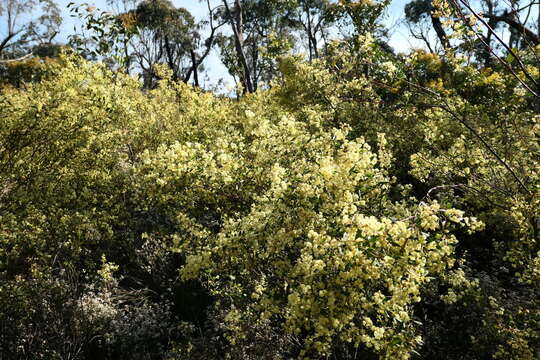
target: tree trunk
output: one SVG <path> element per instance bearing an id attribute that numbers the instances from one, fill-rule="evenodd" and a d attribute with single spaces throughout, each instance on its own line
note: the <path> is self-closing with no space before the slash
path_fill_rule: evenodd
<path id="1" fill-rule="evenodd" d="M 450 44 L 446 33 L 442 25 L 440 18 L 433 15 L 431 15 L 431 19 L 433 27 L 444 49 L 446 50 L 450 48 Z"/>
<path id="2" fill-rule="evenodd" d="M 190 53 L 192 61 L 192 68 L 194 79 L 194 85 L 198 87 L 200 87 L 198 75 L 198 66 L 199 64 L 196 58 L 196 55 L 193 49 L 190 49 Z"/>
<path id="3" fill-rule="evenodd" d="M 513 19 L 507 14 L 499 15 L 501 16 L 487 14 L 486 17 L 491 20 L 492 19 L 497 22 L 504 22 L 513 29 L 514 29 L 523 36 L 527 38 L 527 40 L 534 44 L 536 46 L 540 44 L 540 35 L 535 34 L 534 31 L 527 28 L 520 23 Z"/>
<path id="4" fill-rule="evenodd" d="M 241 64 L 243 68 L 243 79 L 245 90 L 250 93 L 254 93 L 254 89 L 249 68 L 243 48 L 243 32 L 242 13 L 241 0 L 235 0 L 236 21 L 233 17 L 228 5 L 227 0 L 223 0 L 223 3 L 232 28 L 235 40 L 235 47 Z"/>

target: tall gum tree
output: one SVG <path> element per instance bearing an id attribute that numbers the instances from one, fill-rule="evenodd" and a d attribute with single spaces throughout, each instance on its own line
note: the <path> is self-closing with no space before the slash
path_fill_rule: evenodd
<path id="1" fill-rule="evenodd" d="M 0 0 L 0 59 L 11 59 L 29 55 L 33 48 L 39 45 L 51 44 L 58 33 L 62 20 L 58 6 L 53 0 Z"/>

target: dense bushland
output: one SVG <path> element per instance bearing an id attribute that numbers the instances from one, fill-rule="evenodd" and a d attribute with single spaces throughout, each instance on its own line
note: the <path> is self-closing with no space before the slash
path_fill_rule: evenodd
<path id="1" fill-rule="evenodd" d="M 469 65 L 463 57 L 441 57 L 417 50 L 403 62 L 366 36 L 352 50 L 336 43 L 324 59 L 308 63 L 293 57 L 279 58 L 279 74 L 269 87 L 236 100 L 207 93 L 173 80 L 169 70 L 158 68 L 159 86 L 142 92 L 138 80 L 74 56 L 64 55 L 53 61 L 33 62 L 25 81 L 7 81 L 0 90 L 0 359 L 276 359 L 285 358 L 338 359 L 536 359 L 539 355 L 540 298 L 539 199 L 539 120 L 534 100 L 508 72 Z"/>

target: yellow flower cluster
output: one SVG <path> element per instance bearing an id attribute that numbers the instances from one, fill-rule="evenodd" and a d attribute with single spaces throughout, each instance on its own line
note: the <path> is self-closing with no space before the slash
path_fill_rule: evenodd
<path id="1" fill-rule="evenodd" d="M 7 133 L 29 119 L 37 119 L 33 144 L 46 140 L 48 148 L 20 148 L 15 161 L 4 157 L 0 196 L 27 204 L 25 222 L 18 222 L 14 215 L 0 218 L 12 231 L 0 230 L 0 241 L 16 250 L 30 241 L 43 249 L 52 244 L 62 251 L 93 240 L 111 239 L 114 226 L 132 215 L 123 212 L 127 197 L 139 213 L 158 214 L 172 232 L 167 239 L 186 261 L 181 270 L 183 279 L 200 279 L 218 299 L 226 299 L 230 306 L 225 321 L 231 343 L 242 339 L 247 324 L 267 321 L 302 343 L 304 358 L 322 358 L 339 342 L 369 348 L 385 359 L 407 359 L 422 341 L 411 308 L 420 301 L 423 286 L 454 264 L 454 226 L 468 225 L 474 229 L 480 225 L 476 220 L 437 201 L 392 201 L 390 191 L 395 180 L 388 173 L 394 161 L 387 135 L 406 143 L 404 136 L 378 134 L 365 126 L 369 142 L 350 129 L 379 106 L 366 79 L 356 79 L 345 85 L 335 81 L 327 71 L 299 66 L 299 72 L 264 93 L 251 94 L 238 102 L 205 94 L 165 79 L 158 88 L 143 94 L 134 80 L 119 74 L 114 78 L 103 67 L 67 60 L 55 83 L 45 82 L 27 93 L 7 90 L 1 94 L 11 105 L 1 107 Z M 468 137 L 453 136 L 455 123 L 435 112 L 428 120 L 425 139 L 441 152 L 420 151 L 413 159 L 413 173 L 417 176 L 475 173 L 467 185 L 479 187 L 494 174 L 509 179 L 508 170 Z M 516 221 L 525 226 L 539 203 L 517 197 L 511 200 Z M 519 158 L 504 157 L 514 168 L 532 174 L 533 159 L 524 156 Z M 117 268 L 103 257 L 102 277 L 109 280 Z M 51 226 L 64 238 L 43 240 L 42 234 Z M 361 112 L 354 101 L 341 101 L 338 95 L 362 100 Z M 480 121 L 478 131 L 499 134 Z M 516 136 L 514 144 L 525 151 L 526 142 Z M 81 213 L 68 213 L 72 204 L 80 204 Z M 523 275 L 532 280 L 539 272 L 529 271 Z M 303 76 L 314 77 L 308 90 Z M 11 233 L 24 233 L 23 242 Z M 345 127 L 345 119 L 359 120 Z M 33 191 L 25 193 L 21 180 Z M 44 193 L 50 203 L 39 202 Z M 0 246 L 0 252 L 7 252 L 8 246 Z M 527 127 L 523 137 L 532 136 Z M 281 67 L 295 66 L 285 61 Z M 293 100 L 286 96 L 297 91 Z"/>
<path id="2" fill-rule="evenodd" d="M 233 301 L 236 310 L 227 318 L 237 336 L 241 336 L 242 322 L 277 321 L 288 334 L 302 337 L 304 358 L 318 357 L 329 352 L 334 342 L 338 340 L 370 348 L 388 359 L 405 359 L 421 341 L 412 318 L 411 306 L 420 300 L 421 287 L 433 276 L 444 271 L 452 262 L 453 247 L 456 241 L 449 230 L 453 223 L 463 223 L 465 219 L 461 211 L 442 208 L 436 203 L 418 205 L 394 204 L 388 198 L 389 185 L 392 181 L 386 170 L 392 161 L 385 135 L 379 134 L 376 154 L 361 137 L 351 141 L 348 128 L 328 126 L 333 122 L 323 113 L 306 110 L 294 115 L 280 104 L 281 97 L 272 98 L 272 91 L 280 95 L 282 90 L 277 88 L 265 94 L 265 99 L 255 94 L 238 103 L 219 102 L 204 95 L 195 96 L 188 88 L 181 88 L 181 97 L 200 105 L 197 112 L 176 113 L 176 131 L 184 128 L 187 133 L 177 132 L 177 140 L 144 152 L 137 170 L 138 188 L 145 204 L 167 209 L 180 228 L 175 237 L 177 250 L 185 254 L 186 264 L 181 271 L 184 279 L 205 279 L 216 295 L 227 296 Z"/>

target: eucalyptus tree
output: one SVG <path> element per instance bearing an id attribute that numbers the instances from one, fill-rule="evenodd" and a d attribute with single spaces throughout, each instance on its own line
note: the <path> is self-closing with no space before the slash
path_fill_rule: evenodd
<path id="1" fill-rule="evenodd" d="M 391 0 L 370 0 L 366 1 L 348 0 L 342 0 L 338 2 L 337 11 L 340 16 L 340 19 L 348 25 L 352 30 L 353 36 L 360 35 L 364 35 L 368 33 L 384 33 L 383 27 L 381 23 L 382 16 L 390 4 Z"/>
<path id="2" fill-rule="evenodd" d="M 406 22 L 409 26 L 410 33 L 415 38 L 423 41 L 431 52 L 435 52 L 436 48 L 431 38 L 430 33 L 431 28 L 435 31 L 439 43 L 444 50 L 450 47 L 448 35 L 442 24 L 440 17 L 435 14 L 432 0 L 413 0 L 406 4 L 404 9 Z"/>
<path id="3" fill-rule="evenodd" d="M 222 60 L 232 76 L 241 84 L 246 92 L 255 92 L 261 83 L 268 83 L 276 73 L 276 66 L 275 57 L 285 53 L 292 48 L 295 40 L 295 32 L 299 25 L 295 19 L 296 1 L 278 0 L 266 1 L 260 0 L 236 0 L 231 4 L 224 0 L 221 17 L 229 23 L 232 31 L 231 35 L 221 35 L 219 40 Z"/>
<path id="4" fill-rule="evenodd" d="M 189 11 L 183 8 L 176 8 L 169 0 L 147 0 L 140 3 L 131 13 L 134 17 L 134 25 L 138 30 L 132 44 L 135 62 L 142 72 L 145 86 L 150 86 L 157 78 L 154 67 L 158 64 L 165 64 L 172 72 L 173 79 L 187 81 L 186 75 L 191 67 L 191 52 L 193 48 L 194 39 L 199 38 L 199 30 L 194 18 Z"/>
<path id="5" fill-rule="evenodd" d="M 418 25 L 429 19 L 438 39 L 445 49 L 451 48 L 450 41 L 452 37 L 459 41 L 463 40 L 463 32 L 460 32 L 460 28 L 467 28 L 477 35 L 477 40 L 486 47 L 483 58 L 488 64 L 490 60 L 484 55 L 493 51 L 492 46 L 515 48 L 533 47 L 540 44 L 540 18 L 534 19 L 534 14 L 540 14 L 540 5 L 537 1 L 531 0 L 525 2 L 518 0 L 503 2 L 492 0 L 483 0 L 472 2 L 461 0 L 440 1 L 428 0 L 412 0 L 405 7 L 405 16 L 408 23 Z M 441 21 L 441 17 L 446 17 L 445 26 Z M 503 31 L 508 31 L 509 35 L 503 35 Z M 480 26 L 474 27 L 475 24 Z"/>
<path id="6" fill-rule="evenodd" d="M 10 59 L 19 57 L 29 55 L 35 47 L 39 46 L 43 47 L 52 43 L 59 32 L 62 19 L 58 5 L 52 0 L 0 0 L 0 59 Z"/>
<path id="7" fill-rule="evenodd" d="M 466 55 L 474 61 L 482 62 L 487 67 L 494 67 L 494 59 L 509 71 L 534 98 L 536 111 L 540 112 L 540 81 L 535 73 L 540 66 L 537 49 L 540 44 L 540 4 L 536 0 L 500 2 L 495 0 L 482 0 L 471 2 L 464 0 L 415 0 L 406 5 L 406 11 L 407 21 L 418 24 L 423 19 L 431 17 L 433 26 L 446 51 L 459 52 Z"/>
<path id="8" fill-rule="evenodd" d="M 320 49 L 326 45 L 330 37 L 331 29 L 337 20 L 337 8 L 334 1 L 326 0 L 296 0 L 294 4 L 296 8 L 295 15 L 295 20 L 297 24 L 298 32 L 299 37 L 307 40 L 308 58 L 310 62 L 315 59 L 319 58 L 321 55 Z"/>
<path id="9" fill-rule="evenodd" d="M 227 24 L 227 20 L 223 19 L 220 15 L 220 6 L 213 6 L 211 0 L 199 0 L 205 3 L 207 10 L 207 17 L 198 24 L 199 28 L 205 27 L 207 30 L 207 34 L 204 38 L 201 31 L 201 36 L 195 37 L 193 39 L 193 45 L 190 50 L 191 66 L 185 77 L 188 81 L 193 74 L 193 82 L 196 86 L 200 86 L 198 74 L 209 54 L 216 44 L 217 40 L 220 35 L 220 28 Z"/>

